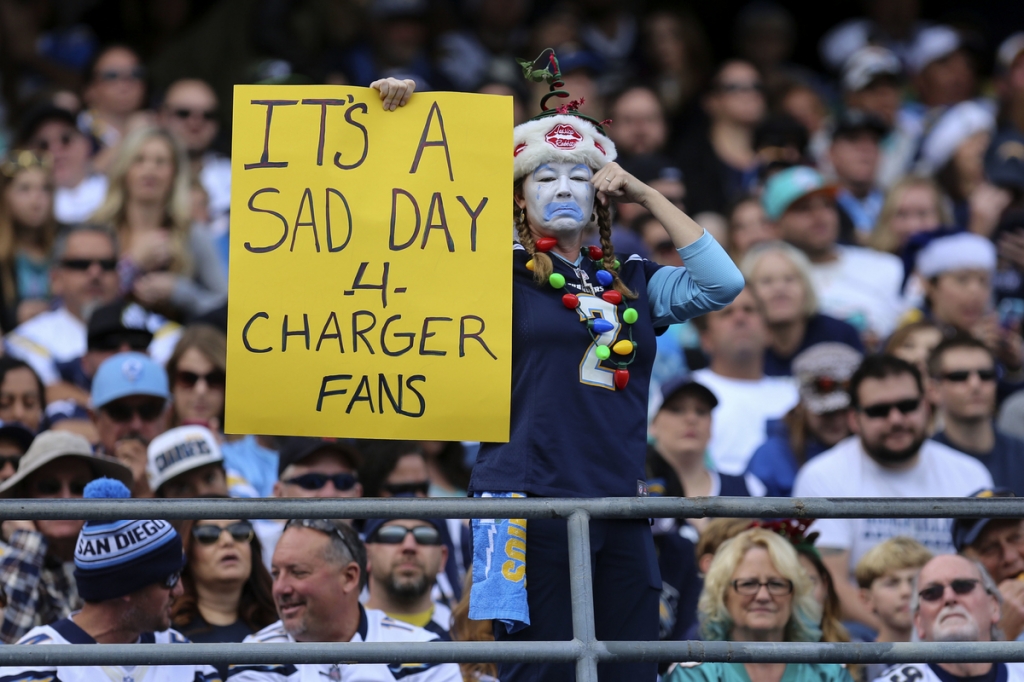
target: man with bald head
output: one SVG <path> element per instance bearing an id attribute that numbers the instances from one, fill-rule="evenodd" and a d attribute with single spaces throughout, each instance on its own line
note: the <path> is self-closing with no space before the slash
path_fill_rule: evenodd
<path id="1" fill-rule="evenodd" d="M 914 627 L 921 642 L 981 642 L 1002 640 L 1003 636 L 999 628 L 1001 598 L 995 583 L 980 564 L 962 556 L 945 554 L 934 557 L 921 570 L 915 582 L 911 603 Z M 967 679 L 1006 682 L 1021 682 L 1024 678 L 1024 663 L 981 663 L 901 664 L 888 669 L 877 681 L 903 680 L 921 682 L 956 682 Z"/>
<path id="2" fill-rule="evenodd" d="M 193 172 L 199 179 L 208 196 L 209 219 L 213 220 L 227 213 L 230 205 L 230 160 L 210 149 L 219 131 L 218 114 L 218 99 L 210 85 L 203 80 L 187 78 L 176 81 L 167 89 L 160 112 L 161 124 L 172 132 L 183 143 L 190 157 Z"/>

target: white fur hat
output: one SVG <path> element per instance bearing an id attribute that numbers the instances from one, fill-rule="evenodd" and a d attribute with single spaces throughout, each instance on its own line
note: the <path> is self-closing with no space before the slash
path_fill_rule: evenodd
<path id="1" fill-rule="evenodd" d="M 592 123 L 578 116 L 570 114 L 558 114 L 531 120 L 514 128 L 514 180 L 517 181 L 543 164 L 560 162 L 583 163 L 595 171 L 617 158 L 615 144 Z"/>

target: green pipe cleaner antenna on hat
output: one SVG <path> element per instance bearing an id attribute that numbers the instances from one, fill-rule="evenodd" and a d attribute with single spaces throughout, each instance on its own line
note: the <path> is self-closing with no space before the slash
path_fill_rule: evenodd
<path id="1" fill-rule="evenodd" d="M 546 48 L 535 60 L 516 59 L 517 63 L 521 66 L 525 80 L 533 82 L 546 82 L 549 86 L 549 92 L 542 97 L 540 104 L 542 112 L 530 120 L 535 120 L 557 115 L 572 115 L 588 121 L 596 126 L 601 134 L 606 134 L 604 126 L 611 123 L 610 119 L 600 122 L 593 118 L 579 112 L 578 109 L 585 103 L 585 99 L 581 98 L 555 108 L 548 108 L 548 101 L 552 98 L 568 98 L 570 93 L 562 89 L 564 85 L 557 56 L 552 48 Z"/>

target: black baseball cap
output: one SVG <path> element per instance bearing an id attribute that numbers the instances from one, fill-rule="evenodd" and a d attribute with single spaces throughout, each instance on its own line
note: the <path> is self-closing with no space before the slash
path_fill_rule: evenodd
<path id="1" fill-rule="evenodd" d="M 40 126 L 49 121 L 60 121 L 66 123 L 77 130 L 77 122 L 75 114 L 68 110 L 54 105 L 49 102 L 44 102 L 29 109 L 22 118 L 17 137 L 18 146 L 23 147 L 27 145 L 30 140 L 35 134 Z"/>
<path id="2" fill-rule="evenodd" d="M 26 426 L 17 422 L 4 422 L 0 421 L 0 441 L 9 441 L 15 443 L 23 455 L 29 449 L 36 435 Z"/>
<path id="3" fill-rule="evenodd" d="M 361 464 L 361 458 L 357 450 L 345 441 L 337 439 L 333 439 L 306 437 L 288 437 L 280 439 L 278 473 L 279 478 L 288 466 L 298 463 L 310 456 L 321 451 L 327 451 L 340 455 L 352 470 L 356 470 Z"/>
<path id="4" fill-rule="evenodd" d="M 675 396 L 685 394 L 694 396 L 704 401 L 713 410 L 718 404 L 717 397 L 709 388 L 693 380 L 690 376 L 686 375 L 672 379 L 664 383 L 661 388 L 662 399 L 658 406 L 658 411 Z"/>
<path id="5" fill-rule="evenodd" d="M 873 133 L 880 139 L 884 138 L 889 132 L 889 126 L 877 115 L 862 110 L 850 109 L 845 111 L 840 115 L 833 132 L 833 139 L 867 131 Z"/>
<path id="6" fill-rule="evenodd" d="M 958 518 L 953 520 L 951 531 L 953 544 L 957 552 L 961 552 L 978 540 L 981 534 L 990 523 L 1002 521 L 1013 521 L 1013 519 L 973 518 Z M 997 487 L 982 489 L 974 493 L 969 497 L 976 498 L 1015 498 L 1014 492 L 1007 488 Z"/>
<path id="7" fill-rule="evenodd" d="M 118 300 L 96 308 L 90 317 L 87 326 L 87 347 L 91 350 L 104 350 L 119 351 L 122 345 L 127 345 L 133 350 L 145 352 L 153 338 L 154 334 L 149 328 L 153 315 L 137 304 L 122 300 Z"/>

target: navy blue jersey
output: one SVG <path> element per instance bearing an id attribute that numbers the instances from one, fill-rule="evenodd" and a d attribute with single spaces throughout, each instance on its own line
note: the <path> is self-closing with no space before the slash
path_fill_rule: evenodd
<path id="1" fill-rule="evenodd" d="M 635 256 L 621 256 L 620 277 L 639 297 L 616 307 L 600 298 L 603 288 L 597 283 L 595 263 L 583 257 L 578 269 L 553 256 L 554 271 L 565 276 L 566 288 L 557 290 L 547 285 L 538 286 L 525 266 L 530 257 L 522 247 L 516 244 L 513 261 L 513 321 L 511 418 L 509 443 L 482 443 L 470 485 L 471 492 L 522 492 L 539 496 L 578 497 L 635 496 L 645 478 L 646 424 L 649 383 L 656 347 L 647 294 L 647 282 L 661 266 Z M 599 361 L 587 325 L 578 312 L 565 308 L 561 299 L 566 292 L 580 295 L 581 309 L 591 317 L 602 317 L 613 322 L 615 329 L 599 337 L 604 345 L 630 338 L 630 326 L 620 320 L 627 305 L 636 309 L 639 318 L 632 326 L 632 340 L 638 344 L 636 359 L 629 367 L 630 379 L 624 390 L 614 389 L 615 352 L 608 361 Z M 585 294 L 581 273 L 597 295 Z"/>

